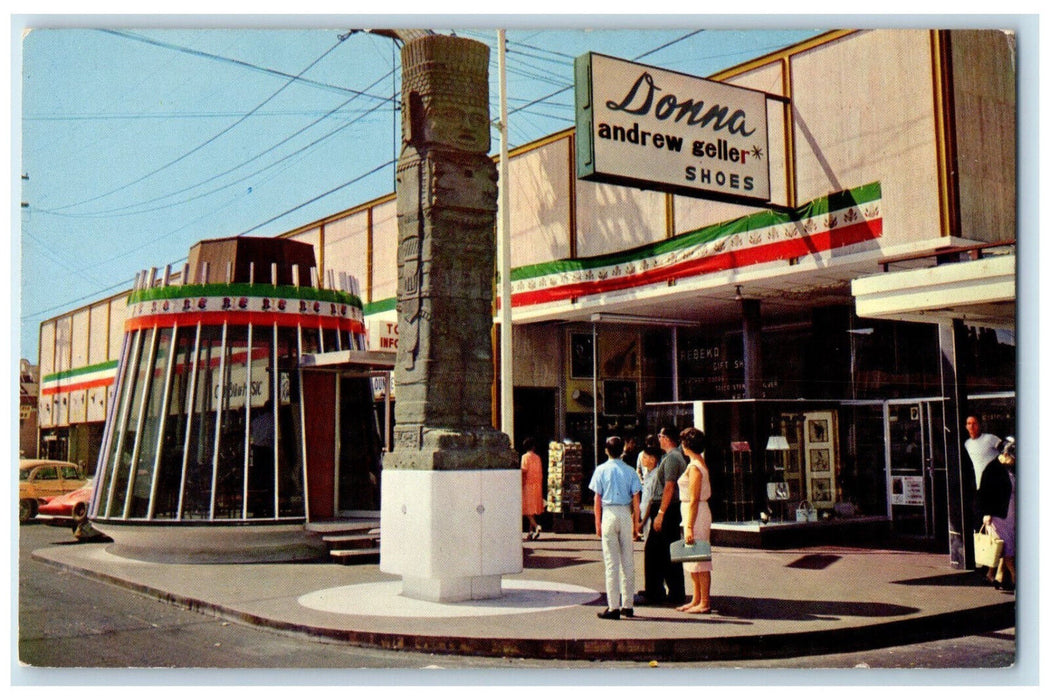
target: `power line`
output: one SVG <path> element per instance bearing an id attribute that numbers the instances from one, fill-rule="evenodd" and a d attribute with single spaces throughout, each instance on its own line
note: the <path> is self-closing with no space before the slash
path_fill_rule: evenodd
<path id="1" fill-rule="evenodd" d="M 212 119 L 238 117 L 245 115 L 243 110 L 236 111 L 212 112 L 156 112 L 144 114 L 140 113 L 119 114 L 115 113 L 83 114 L 67 114 L 27 115 L 22 118 L 22 122 L 57 122 L 102 121 L 161 120 L 167 121 L 181 119 Z M 320 108 L 310 110 L 277 110 L 256 112 L 253 116 L 258 117 L 273 117 L 277 118 L 319 115 L 325 113 Z M 358 111 L 366 111 L 364 107 Z M 385 98 L 389 102 L 391 98 Z"/>
<path id="2" fill-rule="evenodd" d="M 291 79 L 298 83 L 344 94 L 349 93 L 385 101 L 390 98 L 373 95 L 341 86 L 312 80 L 299 75 L 295 75 L 257 65 L 252 63 L 181 46 L 136 34 L 117 30 L 99 29 L 98 31 L 162 48 L 203 58 L 231 64 L 254 71 L 287 79 Z M 341 36 L 340 41 L 345 40 L 346 36 Z"/>
<path id="3" fill-rule="evenodd" d="M 128 210 L 157 202 L 192 190 L 233 172 L 277 149 L 339 111 L 359 96 L 354 95 L 319 118 L 245 161 L 211 177 L 181 189 L 158 196 L 148 200 L 107 210 L 77 214 L 62 214 L 55 211 L 40 210 L 56 215 L 74 218 L 121 216 L 139 215 L 177 206 L 205 197 L 240 183 L 265 171 L 341 132 L 379 109 L 383 104 L 375 105 L 350 121 L 331 131 L 304 147 L 283 157 L 271 164 L 215 189 L 180 201 L 153 208 L 133 211 Z M 371 84 L 369 89 L 390 76 L 389 72 Z"/>
<path id="4" fill-rule="evenodd" d="M 352 185 L 392 165 L 397 162 L 392 160 L 381 164 L 358 176 L 319 195 L 274 216 L 269 219 L 239 233 L 235 237 L 241 237 L 261 228 L 343 189 Z M 77 298 L 49 308 L 27 314 L 22 317 L 23 322 L 34 319 L 57 310 L 62 309 L 86 300 L 92 299 L 115 289 L 133 284 L 135 278 L 131 278 L 101 290 L 95 291 Z M 187 258 L 183 257 L 169 263 L 173 265 Z"/>
<path id="5" fill-rule="evenodd" d="M 390 160 L 351 180 L 327 191 L 311 199 L 306 201 L 236 235 L 240 237 L 265 226 L 278 220 L 289 214 L 299 210 L 355 183 L 395 163 L 397 160 Z"/>
<path id="6" fill-rule="evenodd" d="M 235 128 L 246 120 L 296 81 L 297 77 L 293 77 L 256 107 L 227 127 L 184 154 L 138 178 L 113 190 L 79 202 L 58 207 L 44 211 L 56 212 L 89 203 L 104 198 L 133 186 L 165 170 L 204 148 Z M 332 46 L 300 72 L 300 76 L 308 71 L 343 43 L 342 38 Z M 108 30 L 99 30 L 118 35 L 122 34 Z"/>
<path id="7" fill-rule="evenodd" d="M 124 32 L 102 30 L 108 33 L 187 54 L 193 54 L 205 59 L 225 62 L 253 70 L 289 79 L 289 81 L 281 90 L 294 82 L 309 85 L 328 90 L 334 90 L 344 93 L 350 93 L 355 96 L 365 96 L 379 100 L 384 104 L 397 101 L 396 96 L 380 98 L 363 91 L 357 91 L 306 79 L 301 76 L 317 62 L 309 66 L 297 76 L 262 67 L 241 61 L 178 46 Z M 535 62 L 540 61 L 559 64 L 568 63 L 557 58 L 571 59 L 573 57 L 557 52 L 544 49 L 520 42 L 513 42 L 522 49 L 511 52 L 518 56 L 521 65 L 528 68 L 516 68 L 516 74 L 529 79 L 554 82 L 551 71 L 538 67 Z M 324 198 L 354 184 L 367 177 L 380 171 L 394 163 L 397 159 L 386 162 L 353 179 L 286 210 L 242 232 L 237 236 L 243 236 L 266 226 L 323 199 Z M 523 115 L 532 114 L 548 118 L 563 119 L 571 123 L 571 118 L 557 116 L 536 111 L 533 108 L 539 105 L 557 110 L 566 108 L 566 104 L 553 102 L 552 98 L 571 90 L 573 85 L 569 84 L 541 97 L 527 101 L 512 109 L 512 113 Z M 44 310 L 31 315 L 26 318 L 35 318 L 55 310 L 99 295 L 121 286 L 130 286 L 133 280 L 128 280 L 102 290 Z M 636 56 L 635 60 L 649 56 L 698 34 L 705 30 L 698 30 L 684 35 Z M 237 169 L 233 168 L 210 179 L 200 182 L 193 186 L 149 201 L 170 197 L 211 181 Z M 237 167 L 240 167 L 271 151 L 320 121 L 313 123 L 267 150 Z M 266 114 L 260 109 L 268 100 L 254 110 L 245 115 L 229 129 L 242 122 L 250 116 L 262 116 Z M 296 154 L 292 154 L 253 174 L 256 175 L 273 167 Z M 324 138 L 328 138 L 339 130 L 335 131 L 316 141 L 307 148 L 311 148 Z M 163 167 L 169 167 L 183 158 L 189 155 L 192 151 Z M 317 60 L 319 61 L 338 46 L 336 44 Z M 114 193 L 112 192 L 78 204 L 86 203 Z M 532 55 L 528 50 L 537 51 L 548 55 Z M 365 112 L 361 117 L 373 112 L 378 106 Z M 333 113 L 329 111 L 321 120 L 328 117 Z M 78 205 L 67 205 L 66 209 Z M 196 149 L 203 148 L 207 142 Z M 129 183 L 126 188 L 136 183 Z M 532 120 L 525 119 L 526 124 Z M 302 149 L 299 154 L 303 153 L 306 149 Z M 530 60 L 534 64 L 529 66 Z"/>
<path id="8" fill-rule="evenodd" d="M 701 29 L 689 33 L 683 36 L 668 42 L 649 51 L 643 53 L 635 57 L 634 60 L 639 60 L 642 58 L 649 56 L 684 40 L 701 33 L 706 30 Z"/>

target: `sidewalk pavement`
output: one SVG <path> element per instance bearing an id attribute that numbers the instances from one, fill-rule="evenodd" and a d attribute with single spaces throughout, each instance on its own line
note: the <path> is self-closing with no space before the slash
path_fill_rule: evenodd
<path id="1" fill-rule="evenodd" d="M 689 615 L 668 607 L 636 605 L 634 618 L 608 622 L 595 616 L 605 608 L 600 541 L 588 535 L 545 533 L 541 539 L 524 543 L 524 571 L 503 578 L 503 598 L 446 605 L 401 598 L 399 578 L 381 572 L 378 564 L 341 565 L 327 562 L 268 564 L 157 564 L 122 558 L 108 552 L 109 543 L 93 542 L 35 550 L 34 558 L 182 606 L 228 619 L 319 639 L 386 648 L 456 654 L 535 658 L 702 661 L 788 657 L 862 650 L 967 635 L 1015 626 L 1015 597 L 984 584 L 979 574 L 950 568 L 947 554 L 829 546 L 770 550 L 713 547 L 712 615 Z M 636 588 L 642 589 L 642 544 L 635 544 Z"/>

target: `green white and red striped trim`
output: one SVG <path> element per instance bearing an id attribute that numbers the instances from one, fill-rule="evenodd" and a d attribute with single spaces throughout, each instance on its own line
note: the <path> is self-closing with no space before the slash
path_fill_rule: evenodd
<path id="1" fill-rule="evenodd" d="M 40 396 L 46 396 L 111 385 L 115 380 L 118 363 L 117 359 L 76 369 L 49 374 L 42 378 L 39 391 Z"/>
<path id="2" fill-rule="evenodd" d="M 511 290 L 513 306 L 520 307 L 563 301 L 586 296 L 642 287 L 646 285 L 779 260 L 790 259 L 872 240 L 882 236 L 881 185 L 877 182 L 815 200 L 790 212 L 763 211 L 727 222 L 698 229 L 667 240 L 608 255 L 582 259 L 568 259 L 517 268 L 512 271 Z"/>
<path id="3" fill-rule="evenodd" d="M 354 295 L 333 290 L 280 286 L 234 284 L 230 285 L 209 284 L 160 287 L 134 291 L 128 299 L 129 317 L 124 327 L 128 331 L 151 326 L 191 325 L 252 324 L 259 325 L 298 326 L 364 333 L 364 315 L 360 299 Z"/>

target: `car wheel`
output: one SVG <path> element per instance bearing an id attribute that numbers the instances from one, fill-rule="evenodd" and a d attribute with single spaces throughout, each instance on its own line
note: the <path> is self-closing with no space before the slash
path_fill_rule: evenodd
<path id="1" fill-rule="evenodd" d="M 79 522 L 87 518 L 87 504 L 83 502 L 79 502 L 73 506 L 71 514 L 74 521 Z"/>
<path id="2" fill-rule="evenodd" d="M 19 522 L 24 523 L 35 517 L 36 513 L 36 502 L 30 499 L 22 499 L 19 503 Z"/>

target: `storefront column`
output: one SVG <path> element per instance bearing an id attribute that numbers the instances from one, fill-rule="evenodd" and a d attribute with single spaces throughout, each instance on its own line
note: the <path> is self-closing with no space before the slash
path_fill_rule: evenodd
<path id="1" fill-rule="evenodd" d="M 760 301 L 756 299 L 742 299 L 743 329 L 745 398 L 752 399 L 763 398 L 762 388 L 761 322 Z"/>
<path id="2" fill-rule="evenodd" d="M 967 380 L 962 360 L 967 354 L 967 333 L 962 320 L 938 323 L 941 370 L 942 393 L 945 398 L 943 405 L 944 414 L 945 462 L 947 470 L 947 508 L 950 563 L 954 569 L 974 569 L 974 557 L 972 536 L 975 520 L 972 512 L 975 496 L 975 480 L 969 460 L 962 457 L 966 435 L 964 428 L 967 412 Z"/>

